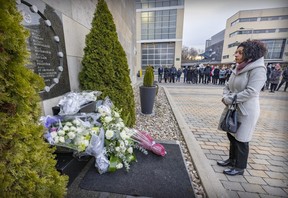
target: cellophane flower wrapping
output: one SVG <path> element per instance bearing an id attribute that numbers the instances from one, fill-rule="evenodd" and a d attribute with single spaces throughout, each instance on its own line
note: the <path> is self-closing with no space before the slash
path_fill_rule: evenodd
<path id="1" fill-rule="evenodd" d="M 165 156 L 167 153 L 164 146 L 162 144 L 158 143 L 156 143 L 149 133 L 144 131 L 138 130 L 135 131 L 137 132 L 133 134 L 132 138 L 141 146 L 146 149 L 151 151 L 156 154 L 161 156 Z"/>
<path id="2" fill-rule="evenodd" d="M 58 105 L 60 108 L 59 116 L 60 115 L 72 115 L 77 113 L 81 108 L 81 106 L 82 106 L 90 102 L 98 100 L 97 99 L 97 97 L 101 95 L 101 92 L 99 91 L 84 91 L 82 92 L 70 92 L 64 95 L 64 97 L 59 101 Z"/>

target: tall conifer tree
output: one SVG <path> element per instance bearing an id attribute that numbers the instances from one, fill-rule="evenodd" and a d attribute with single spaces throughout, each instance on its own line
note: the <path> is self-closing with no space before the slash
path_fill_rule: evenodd
<path id="1" fill-rule="evenodd" d="M 44 82 L 42 78 L 28 69 L 25 65 L 29 57 L 25 41 L 29 33 L 20 24 L 22 20 L 22 15 L 16 10 L 16 1 L 12 1 L 0 0 L 0 97 L 0 168 L 1 172 L 0 177 L 0 197 L 63 197 L 66 193 L 67 176 L 60 176 L 59 172 L 55 169 L 56 162 L 53 155 L 53 149 L 45 142 L 43 137 L 44 131 L 43 127 L 38 123 L 40 117 L 41 109 L 39 104 L 40 98 L 38 93 L 44 86 Z"/>
<path id="2" fill-rule="evenodd" d="M 104 0 L 99 0 L 97 6 L 92 23 L 92 27 L 90 32 L 86 37 L 86 46 L 84 50 L 84 56 L 82 62 L 82 70 L 79 75 L 80 84 L 82 89 L 87 90 L 95 90 L 102 91 L 101 98 L 109 97 L 117 108 L 122 109 L 121 115 L 127 126 L 132 127 L 135 123 L 135 104 L 131 82 L 129 75 L 129 69 L 125 52 L 118 39 L 116 28 L 113 18 Z"/>

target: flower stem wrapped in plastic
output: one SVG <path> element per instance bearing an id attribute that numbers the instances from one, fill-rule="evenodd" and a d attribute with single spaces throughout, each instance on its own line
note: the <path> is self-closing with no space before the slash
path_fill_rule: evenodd
<path id="1" fill-rule="evenodd" d="M 148 132 L 137 130 L 137 131 L 132 137 L 139 145 L 146 149 L 151 151 L 156 154 L 161 156 L 165 156 L 166 155 L 166 151 L 163 145 L 159 143 L 156 143 L 153 139 Z"/>

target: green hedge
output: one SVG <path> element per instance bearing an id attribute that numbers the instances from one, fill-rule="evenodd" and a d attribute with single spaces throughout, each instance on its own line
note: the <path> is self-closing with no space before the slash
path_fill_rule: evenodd
<path id="1" fill-rule="evenodd" d="M 80 86 L 84 90 L 95 90 L 102 91 L 100 99 L 109 96 L 117 108 L 122 109 L 121 115 L 126 125 L 132 127 L 135 123 L 135 104 L 132 86 L 131 85 L 131 80 L 129 76 L 129 69 L 125 52 L 119 42 L 113 18 L 104 0 L 99 0 L 97 6 L 92 23 L 92 27 L 89 34 L 86 37 L 86 46 L 84 50 L 84 56 L 82 62 L 82 69 L 79 75 Z"/>
<path id="2" fill-rule="evenodd" d="M 1 197 L 64 197 L 66 193 L 67 176 L 60 176 L 59 172 L 55 169 L 56 162 L 54 158 L 53 151 L 43 138 L 44 129 L 38 122 L 40 117 L 41 109 L 39 104 L 40 98 L 38 93 L 44 86 L 44 82 L 42 78 L 25 67 L 29 56 L 25 42 L 29 33 L 20 24 L 22 20 L 22 15 L 16 10 L 16 1 L 10 1 L 0 0 L 0 92 L 0 115 L 1 119 L 0 126 L 0 193 Z"/>

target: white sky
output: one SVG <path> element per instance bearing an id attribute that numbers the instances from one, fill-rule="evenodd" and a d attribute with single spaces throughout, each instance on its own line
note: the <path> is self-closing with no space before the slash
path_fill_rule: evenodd
<path id="1" fill-rule="evenodd" d="M 241 10 L 247 10 L 269 8 L 284 7 L 288 7 L 288 0 L 185 0 L 184 22 L 183 41 L 183 45 L 188 47 L 192 47 L 196 49 L 200 49 L 204 51 L 205 47 L 205 43 L 207 39 L 209 39 L 214 35 L 225 29 L 226 24 L 226 20 Z"/>

